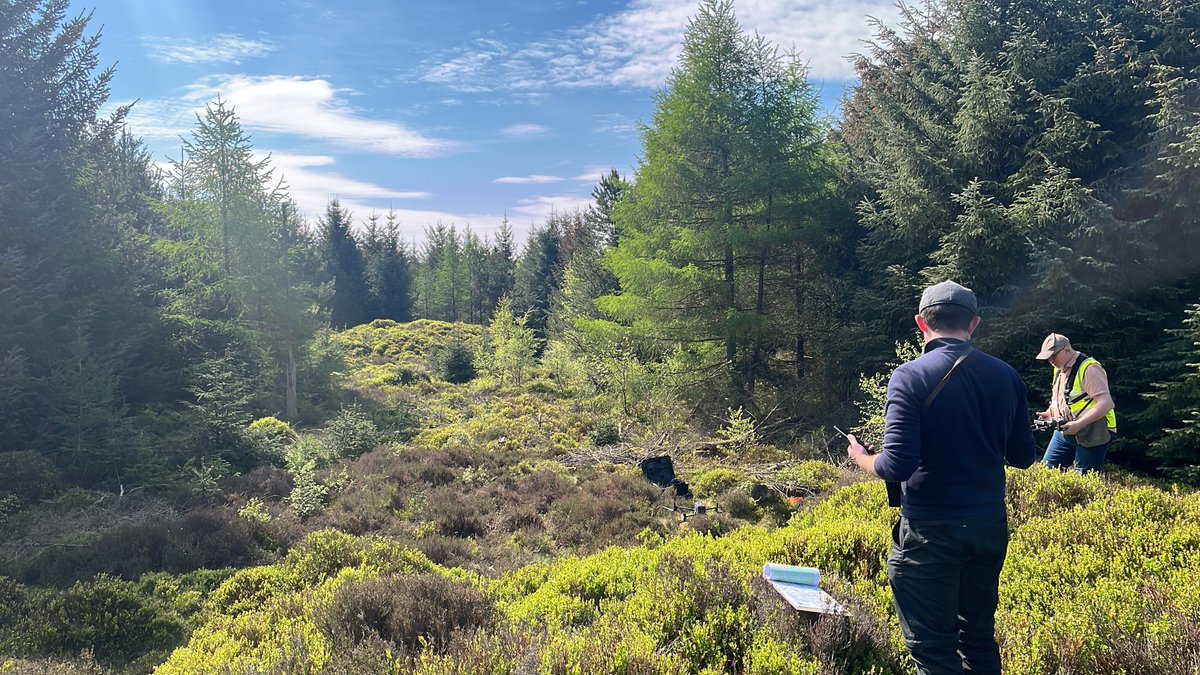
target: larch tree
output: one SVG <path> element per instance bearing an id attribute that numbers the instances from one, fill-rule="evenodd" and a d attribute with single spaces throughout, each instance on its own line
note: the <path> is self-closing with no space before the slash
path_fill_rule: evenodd
<path id="1" fill-rule="evenodd" d="M 644 130 L 644 155 L 633 188 L 617 204 L 615 223 L 621 238 L 604 260 L 620 281 L 621 293 L 601 299 L 602 309 L 644 337 L 690 345 L 711 365 L 723 364 L 736 405 L 749 405 L 757 383 L 767 374 L 769 357 L 777 352 L 787 316 L 794 314 L 793 292 L 778 292 L 794 279 L 796 246 L 805 235 L 811 203 L 832 174 L 824 169 L 824 132 L 816 120 L 816 101 L 796 56 L 782 54 L 759 37 L 745 34 L 735 19 L 731 2 L 712 0 L 703 4 L 688 26 L 680 59 L 658 99 L 651 126 Z"/>

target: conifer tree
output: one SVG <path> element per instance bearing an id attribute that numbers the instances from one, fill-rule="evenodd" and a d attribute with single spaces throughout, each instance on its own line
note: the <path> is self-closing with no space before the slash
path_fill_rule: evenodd
<path id="1" fill-rule="evenodd" d="M 368 309 L 370 298 L 366 284 L 363 257 L 356 240 L 351 232 L 351 222 L 349 213 L 335 197 L 327 205 L 325 215 L 319 220 L 320 244 L 327 277 L 333 281 L 333 291 L 328 305 L 330 325 L 336 328 L 352 327 L 369 321 Z"/>
<path id="2" fill-rule="evenodd" d="M 377 213 L 369 217 L 362 243 L 366 284 L 371 297 L 371 315 L 375 318 L 389 319 L 400 322 L 412 321 L 413 285 L 413 263 L 406 245 L 399 237 L 399 225 L 395 213 L 390 212 L 384 224 L 379 225 Z"/>
<path id="3" fill-rule="evenodd" d="M 1028 351 L 1050 330 L 1066 333 L 1106 364 L 1121 417 L 1133 420 L 1147 390 L 1153 350 L 1143 347 L 1161 340 L 1200 286 L 1194 252 L 1200 245 L 1196 206 L 1198 137 L 1195 130 L 1200 108 L 1200 10 L 1195 3 L 1092 2 L 1065 0 L 1049 11 L 1041 0 L 946 0 L 904 9 L 901 26 L 880 29 L 868 52 L 855 60 L 860 83 L 846 103 L 841 135 L 851 159 L 847 174 L 858 184 L 860 221 L 866 230 L 858 262 L 865 283 L 856 303 L 861 315 L 876 325 L 883 346 L 909 329 L 912 302 L 925 284 L 952 277 L 976 290 L 985 318 L 984 347 L 1016 363 L 1029 364 Z"/>
<path id="4" fill-rule="evenodd" d="M 679 64 L 659 96 L 652 126 L 644 131 L 645 156 L 628 199 L 618 201 L 616 222 L 622 238 L 604 260 L 620 281 L 622 293 L 602 299 L 604 309 L 645 337 L 684 343 L 699 351 L 709 366 L 722 364 L 739 405 L 747 403 L 777 349 L 794 308 L 790 292 L 777 292 L 794 281 L 795 246 L 804 233 L 807 202 L 821 192 L 823 157 L 821 129 L 815 120 L 816 102 L 797 58 L 780 54 L 761 39 L 746 35 L 736 21 L 730 1 L 703 2 L 697 16 L 689 23 Z M 772 326 L 773 316 L 780 317 L 780 325 Z"/>
<path id="5" fill-rule="evenodd" d="M 551 212 L 544 226 L 533 228 L 516 267 L 512 301 L 514 311 L 526 315 L 526 324 L 541 341 L 546 338 L 553 299 L 561 284 L 563 265 L 564 245 L 563 234 L 564 226 L 570 222 L 570 216 Z"/>
<path id="6" fill-rule="evenodd" d="M 125 408 L 118 402 L 129 393 L 118 374 L 138 359 L 151 360 L 145 337 L 155 329 L 156 317 L 138 291 L 151 276 L 130 233 L 144 225 L 137 220 L 146 215 L 138 198 L 114 199 L 129 193 L 115 189 L 113 168 L 119 165 L 131 175 L 146 169 L 137 157 L 120 157 L 120 131 L 127 108 L 119 108 L 106 119 L 97 114 L 106 101 L 112 69 L 97 71 L 98 35 L 88 35 L 90 15 L 67 19 L 67 0 L 26 0 L 0 3 L 0 208 L 0 367 L 4 371 L 3 402 L 0 406 L 0 452 L 34 449 L 66 462 L 72 448 L 100 447 L 114 442 Z M 76 424 L 74 434 L 57 426 L 74 403 L 91 400 L 109 411 L 111 425 Z M 73 387 L 60 386 L 63 374 L 79 363 L 92 370 Z M 106 479 L 97 472 L 88 472 L 88 481 Z"/>
<path id="7" fill-rule="evenodd" d="M 592 192 L 593 203 L 583 215 L 584 230 L 578 238 L 570 259 L 564 270 L 561 290 L 557 297 L 556 308 L 552 315 L 552 333 L 558 335 L 570 334 L 577 347 L 580 337 L 576 324 L 584 320 L 597 320 L 604 317 L 594 304 L 598 298 L 615 293 L 620 287 L 615 275 L 601 264 L 601 256 L 617 243 L 619 235 L 614 219 L 614 211 L 621 194 L 631 186 L 614 169 L 602 176 Z"/>

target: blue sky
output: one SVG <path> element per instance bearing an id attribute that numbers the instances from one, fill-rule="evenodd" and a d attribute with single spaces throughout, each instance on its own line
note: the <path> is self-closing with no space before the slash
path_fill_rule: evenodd
<path id="1" fill-rule="evenodd" d="M 129 119 L 131 131 L 146 142 L 157 162 L 179 157 L 180 138 L 194 128 L 194 114 L 219 95 L 234 107 L 257 152 L 271 155 L 271 163 L 309 220 L 319 218 L 329 197 L 338 197 L 360 223 L 372 212 L 396 211 L 408 239 L 422 240 L 425 226 L 440 222 L 490 235 L 506 215 L 520 237 L 552 209 L 566 211 L 588 205 L 595 181 L 611 167 L 631 176 L 641 153 L 637 124 L 651 121 L 655 95 L 676 62 L 687 21 L 697 10 L 694 0 L 565 1 L 353 0 L 72 0 L 72 12 L 94 11 L 92 30 L 101 29 L 100 66 L 116 65 L 110 103 L 137 102 Z M 852 72 L 847 59 L 873 34 L 868 15 L 895 26 L 893 0 L 737 0 L 734 9 L 742 25 L 785 49 L 795 48 L 806 62 L 828 109 L 833 108 Z"/>

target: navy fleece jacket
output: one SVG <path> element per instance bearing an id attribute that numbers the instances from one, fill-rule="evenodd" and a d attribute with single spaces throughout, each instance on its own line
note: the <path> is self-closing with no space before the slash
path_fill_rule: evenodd
<path id="1" fill-rule="evenodd" d="M 1026 386 L 1011 365 L 977 350 L 955 370 L 928 410 L 921 412 L 926 399 L 968 344 L 956 339 L 940 338 L 928 342 L 921 357 L 897 367 L 889 381 L 883 449 L 873 462 L 876 473 L 884 479 L 905 483 L 901 515 L 912 520 L 952 520 L 1004 513 L 1005 463 L 1023 469 L 1034 462 L 1035 446 L 1029 418 Z"/>

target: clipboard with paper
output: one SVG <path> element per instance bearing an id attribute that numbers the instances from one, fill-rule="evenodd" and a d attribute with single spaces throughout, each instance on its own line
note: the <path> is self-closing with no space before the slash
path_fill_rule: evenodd
<path id="1" fill-rule="evenodd" d="M 789 605 L 799 611 L 823 614 L 848 614 L 848 610 L 831 596 L 820 588 L 820 571 L 814 568 L 774 563 L 765 563 L 762 575 Z"/>

